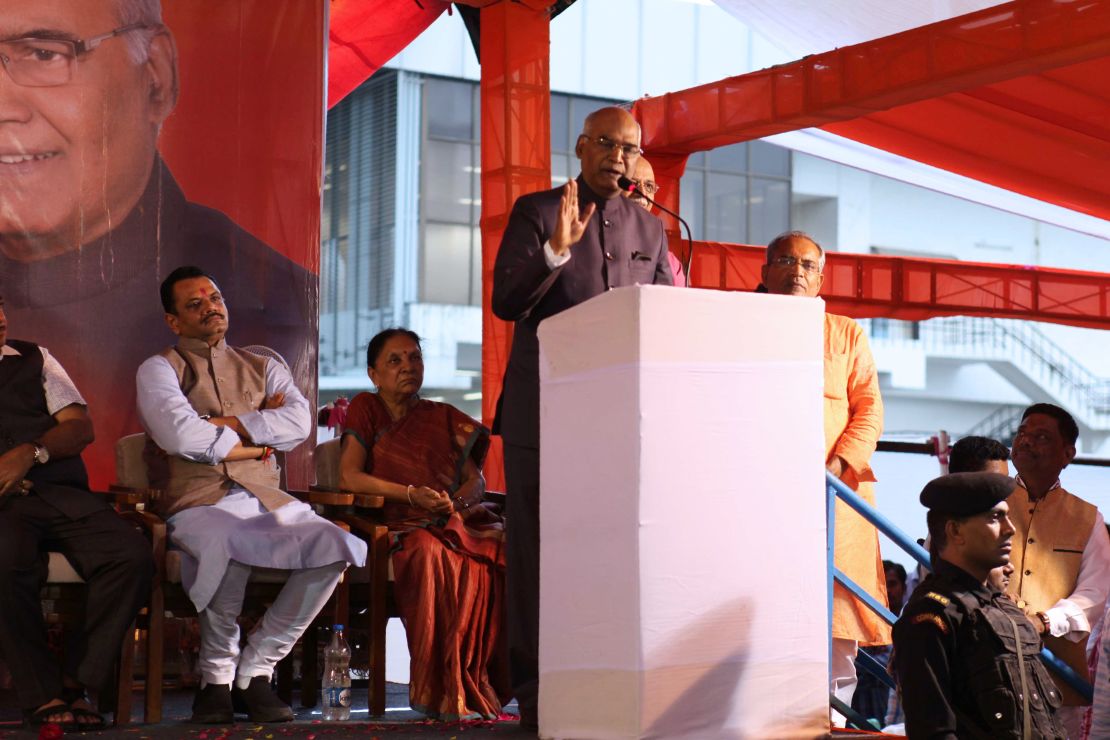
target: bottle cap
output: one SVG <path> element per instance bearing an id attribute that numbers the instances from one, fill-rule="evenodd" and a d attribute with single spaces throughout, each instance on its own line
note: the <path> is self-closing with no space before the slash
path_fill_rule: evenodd
<path id="1" fill-rule="evenodd" d="M 341 631 L 345 628 L 343 624 L 336 624 L 332 626 L 335 631 Z"/>

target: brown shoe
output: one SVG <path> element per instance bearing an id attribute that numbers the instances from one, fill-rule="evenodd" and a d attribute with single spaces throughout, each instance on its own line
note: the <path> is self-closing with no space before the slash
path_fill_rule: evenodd
<path id="1" fill-rule="evenodd" d="M 233 716 L 230 684 L 209 684 L 198 690 L 193 703 L 193 712 L 190 722 L 204 724 L 217 724 L 233 722 Z"/>
<path id="2" fill-rule="evenodd" d="M 266 723 L 273 722 L 286 722 L 294 719 L 294 714 L 290 707 L 277 697 L 270 687 L 270 678 L 265 676 L 254 676 L 246 689 L 240 689 L 236 686 L 232 691 L 236 704 L 240 703 L 245 709 L 250 721 Z"/>

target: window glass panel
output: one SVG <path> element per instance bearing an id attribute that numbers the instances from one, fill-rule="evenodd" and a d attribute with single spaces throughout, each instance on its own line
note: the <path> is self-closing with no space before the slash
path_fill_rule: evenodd
<path id="1" fill-rule="evenodd" d="M 572 99 L 572 108 L 571 127 L 569 133 L 569 139 L 573 150 L 573 144 L 577 139 L 583 128 L 585 119 L 588 114 L 601 108 L 612 104 L 605 100 L 589 98 L 576 97 Z"/>
<path id="2" fill-rule="evenodd" d="M 747 195 L 746 178 L 742 176 L 711 173 L 706 174 L 706 240 L 735 243 L 744 243 L 746 235 L 746 205 Z"/>
<path id="3" fill-rule="evenodd" d="M 707 160 L 707 166 L 710 170 L 739 173 L 747 172 L 747 143 L 738 143 L 706 152 Z"/>
<path id="4" fill-rule="evenodd" d="M 569 179 L 577 175 L 577 167 L 575 167 L 575 171 L 571 174 L 571 167 L 578 164 L 578 160 L 572 156 L 569 156 L 556 154 L 552 160 L 552 186 L 557 187 L 561 186 Z"/>
<path id="5" fill-rule="evenodd" d="M 426 223 L 424 231 L 424 253 L 421 291 L 423 302 L 465 305 L 470 302 L 470 277 L 472 254 L 472 240 L 475 229 L 468 225 Z"/>
<path id="6" fill-rule="evenodd" d="M 459 140 L 471 140 L 473 136 L 472 124 L 473 118 L 473 86 L 468 83 L 431 78 L 426 78 L 424 82 L 425 108 L 427 119 L 429 136 Z"/>
<path id="7" fill-rule="evenodd" d="M 705 153 L 699 151 L 688 156 L 687 163 L 687 169 L 695 167 L 700 168 L 705 168 Z"/>
<path id="8" fill-rule="evenodd" d="M 752 173 L 788 177 L 790 173 L 790 153 L 788 149 L 758 140 L 750 142 L 750 164 Z"/>
<path id="9" fill-rule="evenodd" d="M 750 182 L 750 216 L 751 220 L 749 238 L 752 244 L 766 244 L 775 236 L 789 230 L 790 190 L 788 181 L 751 177 Z"/>
<path id="10" fill-rule="evenodd" d="M 702 240 L 704 232 L 704 175 L 701 171 L 687 169 L 680 182 L 680 213 L 688 223 L 694 240 Z"/>
<path id="11" fill-rule="evenodd" d="M 425 144 L 422 173 L 425 198 L 423 213 L 425 219 L 469 224 L 471 219 L 471 207 L 474 196 L 471 192 L 471 144 L 428 140 Z"/>
<path id="12" fill-rule="evenodd" d="M 569 126 L 569 99 L 563 95 L 551 95 L 551 148 L 553 152 L 564 152 L 569 151 L 574 147 L 570 139 Z"/>

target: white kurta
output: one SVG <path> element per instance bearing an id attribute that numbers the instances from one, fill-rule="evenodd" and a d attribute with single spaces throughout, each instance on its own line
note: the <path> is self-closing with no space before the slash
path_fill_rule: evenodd
<path id="1" fill-rule="evenodd" d="M 199 612 L 206 607 L 219 586 L 231 560 L 251 566 L 292 570 L 315 568 L 338 562 L 363 566 L 368 549 L 363 541 L 315 514 L 306 503 L 294 502 L 268 512 L 248 490 L 234 485 L 216 505 L 196 507 L 179 512 L 168 520 L 171 545 L 182 551 L 182 583 Z M 153 356 L 140 365 L 137 377 L 139 419 L 150 437 L 162 449 L 194 461 L 216 465 L 221 462 L 239 440 L 231 428 L 216 426 L 199 417 L 183 394 L 173 369 L 165 357 Z M 279 392 L 286 394 L 282 408 L 250 412 L 239 417 L 253 442 L 287 452 L 305 440 L 312 429 L 313 416 L 308 403 L 282 364 L 270 360 L 266 366 L 266 397 Z"/>

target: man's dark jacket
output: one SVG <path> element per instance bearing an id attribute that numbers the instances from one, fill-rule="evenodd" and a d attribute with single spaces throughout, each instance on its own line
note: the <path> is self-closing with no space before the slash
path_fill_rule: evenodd
<path id="1" fill-rule="evenodd" d="M 516 323 L 495 429 L 508 444 L 533 448 L 539 447 L 539 378 L 537 328 L 541 321 L 612 288 L 640 284 L 674 285 L 667 257 L 667 242 L 661 221 L 625 197 L 605 199 L 592 192 L 580 175 L 578 179 L 579 208 L 593 202 L 597 207 L 580 241 L 571 247 L 571 260 L 553 270 L 548 268 L 543 247 L 554 232 L 563 191 L 562 187 L 523 196 L 515 202 L 495 262 L 492 307 L 495 316 Z"/>

